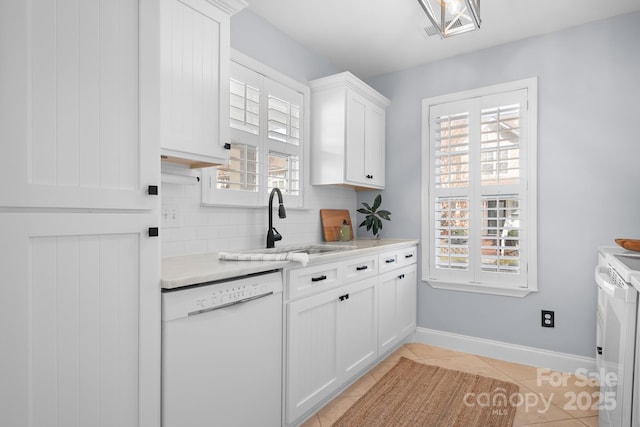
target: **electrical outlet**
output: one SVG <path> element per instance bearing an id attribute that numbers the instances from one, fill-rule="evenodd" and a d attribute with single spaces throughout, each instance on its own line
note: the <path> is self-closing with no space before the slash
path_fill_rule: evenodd
<path id="1" fill-rule="evenodd" d="M 542 327 L 546 327 L 553 328 L 554 326 L 554 311 L 546 310 L 542 310 L 541 313 L 541 325 Z"/>
<path id="2" fill-rule="evenodd" d="M 177 227 L 181 226 L 181 221 L 182 219 L 181 214 L 180 207 L 176 205 L 162 205 L 162 227 L 167 228 Z"/>

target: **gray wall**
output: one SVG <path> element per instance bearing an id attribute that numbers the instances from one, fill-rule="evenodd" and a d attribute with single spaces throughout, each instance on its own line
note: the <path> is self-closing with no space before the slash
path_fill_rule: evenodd
<path id="1" fill-rule="evenodd" d="M 343 71 L 323 58 L 310 51 L 257 15 L 249 9 L 245 9 L 231 17 L 231 47 L 296 80 L 305 83 L 310 80 L 334 74 Z"/>
<path id="2" fill-rule="evenodd" d="M 539 292 L 523 298 L 512 298 L 433 289 L 426 283 L 419 283 L 418 326 L 584 356 L 594 356 L 596 294 L 593 273 L 597 260 L 596 248 L 601 245 L 615 245 L 613 239 L 619 237 L 640 238 L 640 107 L 640 12 L 496 47 L 370 79 L 369 83 L 392 101 L 387 111 L 387 179 L 382 205 L 392 211 L 392 222 L 384 225 L 383 237 L 420 238 L 421 160 L 421 100 L 427 97 L 525 78 L 537 76 L 539 89 L 538 240 Z M 555 329 L 540 328 L 540 309 L 556 310 Z M 358 202 L 373 200 L 377 192 L 358 193 Z"/>

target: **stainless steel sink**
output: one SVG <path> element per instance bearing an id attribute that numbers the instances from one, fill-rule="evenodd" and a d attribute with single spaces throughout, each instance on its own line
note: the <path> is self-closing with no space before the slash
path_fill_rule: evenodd
<path id="1" fill-rule="evenodd" d="M 305 253 L 309 255 L 316 255 L 357 249 L 357 246 L 349 245 L 308 244 L 307 244 L 305 245 L 284 246 L 268 249 L 260 249 L 244 251 L 246 253 L 284 253 L 288 252 L 301 253 Z"/>

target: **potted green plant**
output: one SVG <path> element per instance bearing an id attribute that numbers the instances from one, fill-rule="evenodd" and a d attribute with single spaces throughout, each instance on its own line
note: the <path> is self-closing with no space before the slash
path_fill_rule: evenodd
<path id="1" fill-rule="evenodd" d="M 372 206 L 365 202 L 362 202 L 363 208 L 358 209 L 357 212 L 361 213 L 366 215 L 365 220 L 358 226 L 361 227 L 366 226 L 366 230 L 372 232 L 375 239 L 380 239 L 380 234 L 379 234 L 383 227 L 382 219 L 390 221 L 391 212 L 389 211 L 380 209 L 382 201 L 381 195 L 380 194 L 375 198 Z"/>

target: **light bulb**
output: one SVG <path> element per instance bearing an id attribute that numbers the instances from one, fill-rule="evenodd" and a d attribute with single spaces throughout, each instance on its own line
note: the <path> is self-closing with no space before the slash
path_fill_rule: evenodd
<path id="1" fill-rule="evenodd" d="M 447 12 L 451 15 L 457 15 L 462 9 L 463 4 L 462 0 L 445 0 Z"/>

